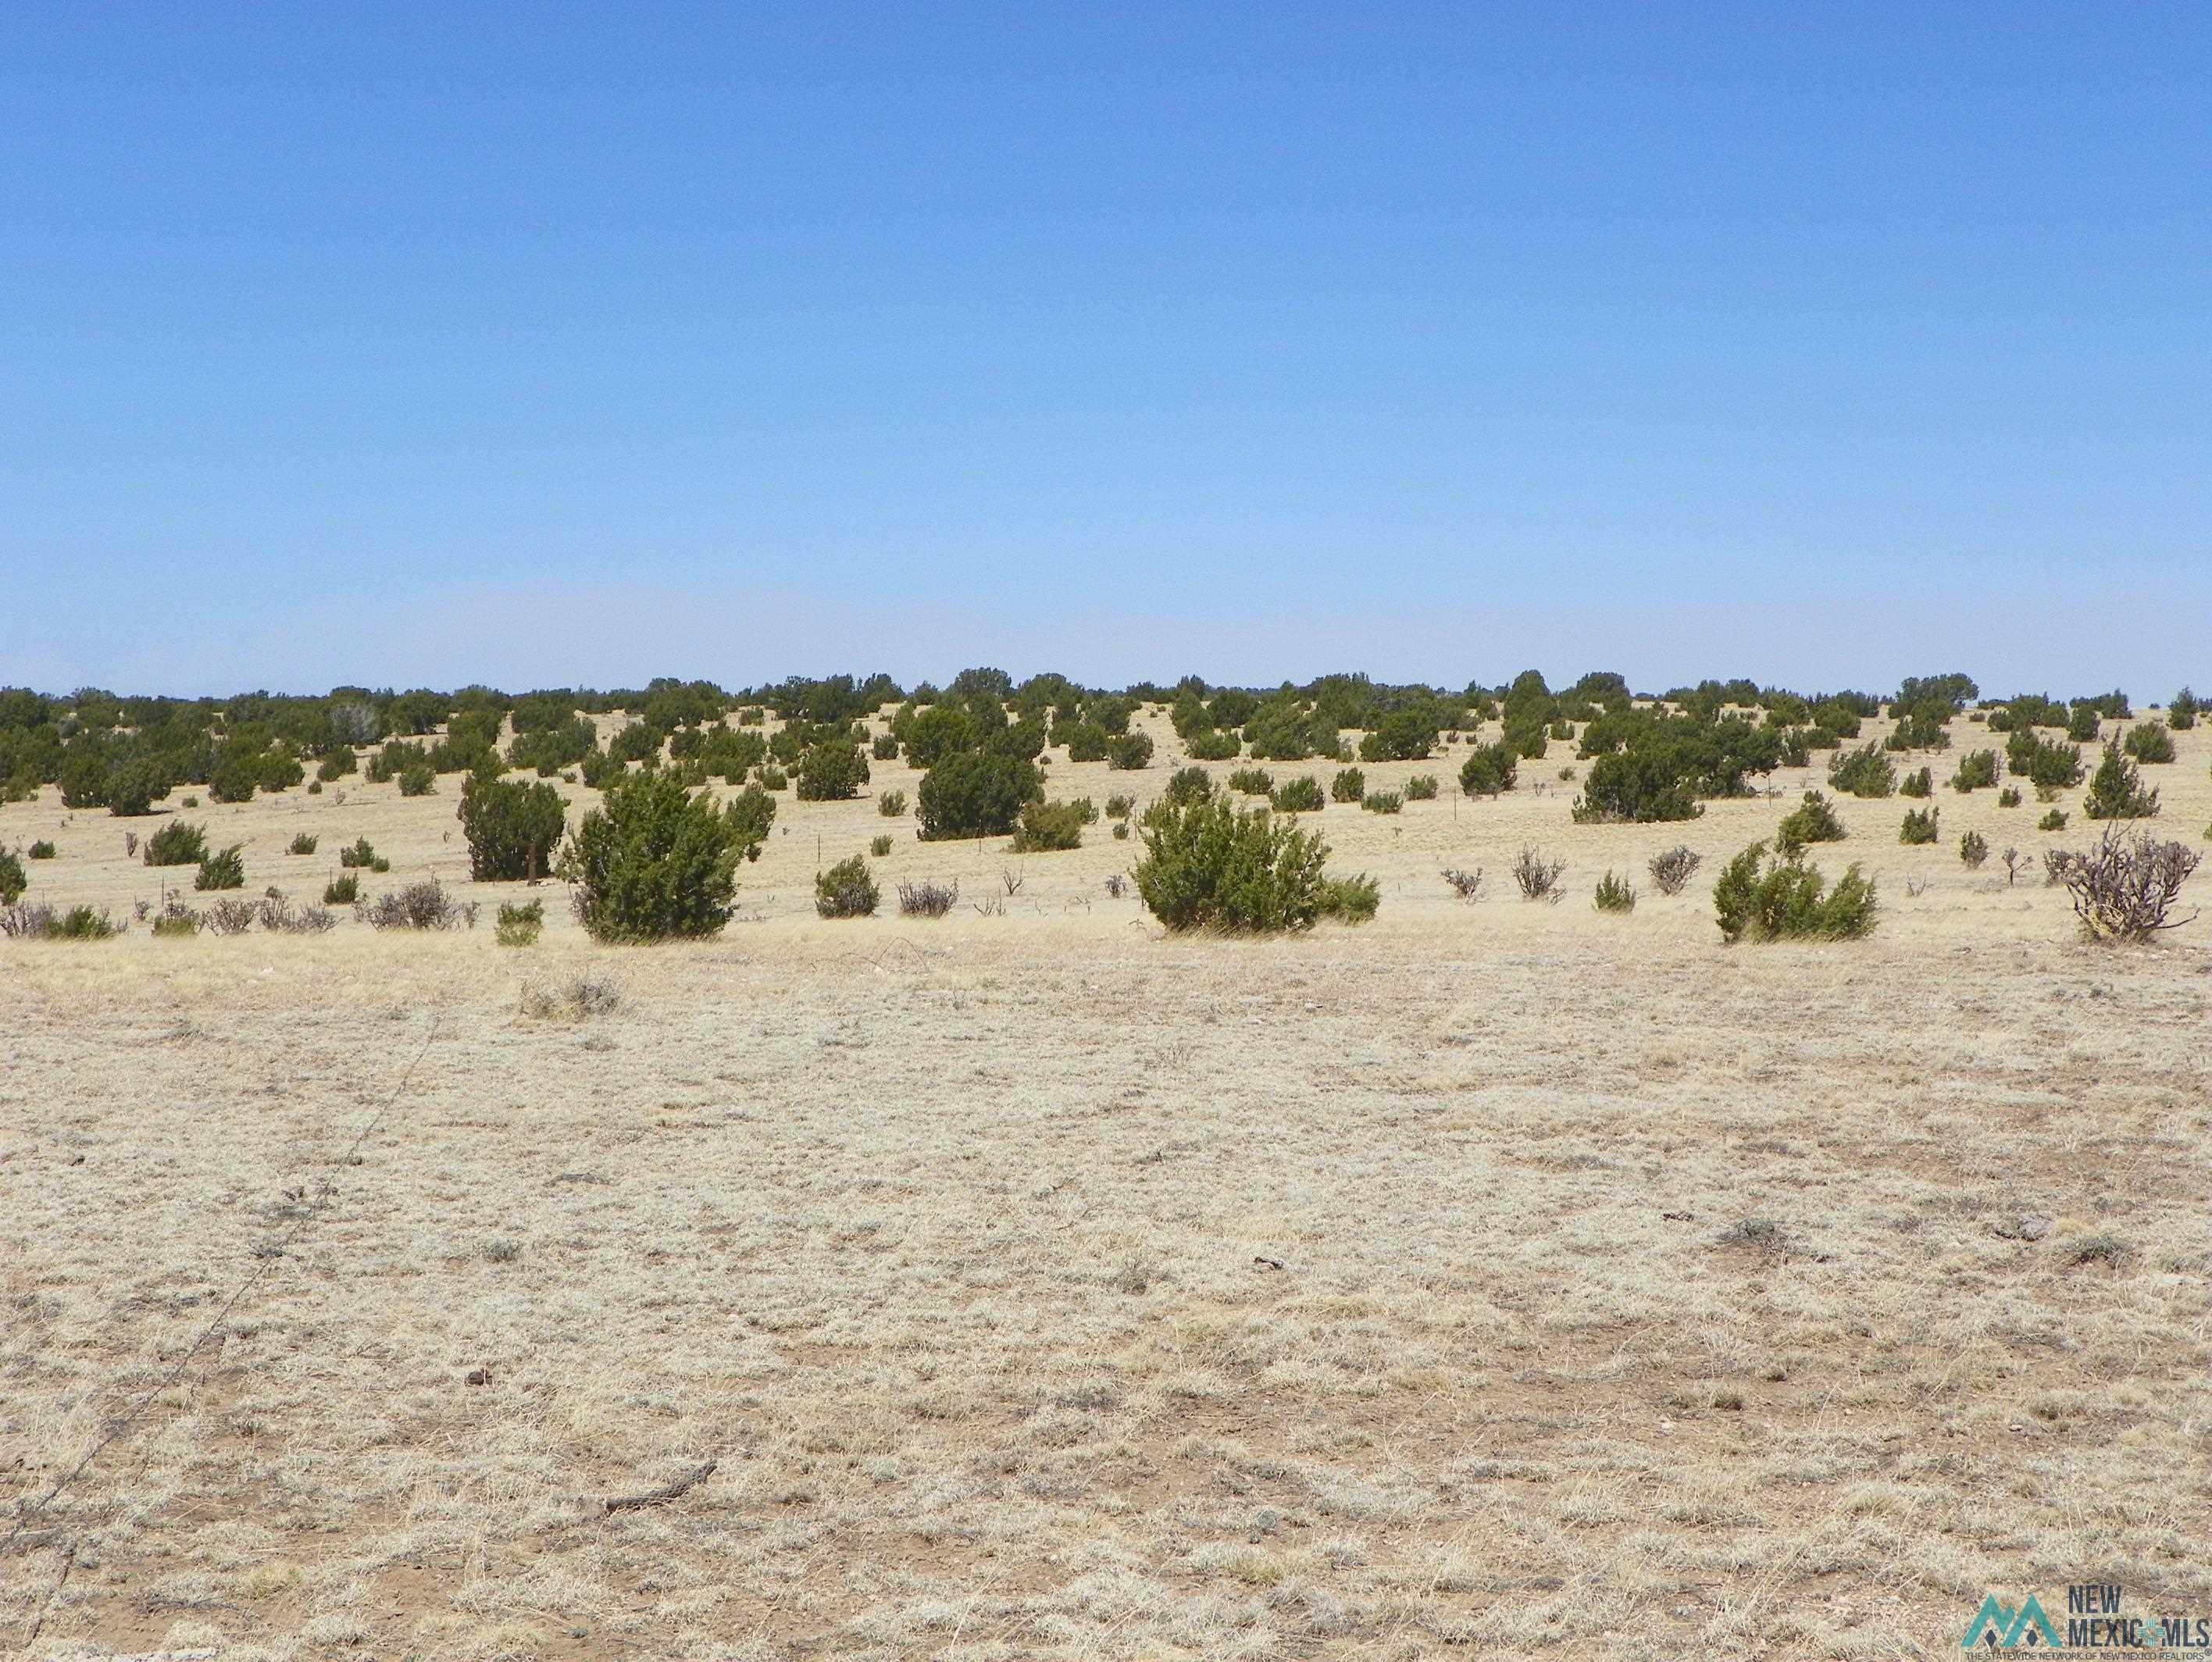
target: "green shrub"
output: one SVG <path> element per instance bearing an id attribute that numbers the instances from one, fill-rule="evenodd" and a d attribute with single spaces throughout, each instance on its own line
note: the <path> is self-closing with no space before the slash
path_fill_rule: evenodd
<path id="1" fill-rule="evenodd" d="M 1083 828 L 1096 814 L 1087 803 L 1031 801 L 1024 805 L 1012 840 L 1012 852 L 1024 853 L 1071 850 L 1081 847 Z"/>
<path id="2" fill-rule="evenodd" d="M 795 775 L 796 798 L 807 801 L 847 800 L 855 798 L 870 779 L 870 765 L 857 744 L 848 740 L 814 743 L 801 758 Z"/>
<path id="3" fill-rule="evenodd" d="M 296 834 L 290 841 L 287 847 L 287 853 L 295 856 L 312 856 L 316 852 L 319 846 L 319 837 L 301 832 Z"/>
<path id="4" fill-rule="evenodd" d="M 2016 787 L 2007 786 L 2000 790 L 1997 799 L 1999 807 L 2004 809 L 2013 809 L 2020 807 L 2023 802 L 2021 793 Z"/>
<path id="5" fill-rule="evenodd" d="M 198 892 L 241 889 L 245 881 L 241 844 L 234 846 L 205 857 L 199 862 L 193 886 Z"/>
<path id="6" fill-rule="evenodd" d="M 665 731 L 644 721 L 638 721 L 623 727 L 606 741 L 605 748 L 607 755 L 622 762 L 657 762 L 667 737 Z"/>
<path id="7" fill-rule="evenodd" d="M 495 936 L 497 943 L 503 946 L 523 947 L 535 944 L 540 937 L 544 924 L 544 907 L 542 900 L 532 899 L 524 903 L 501 903 L 496 913 Z"/>
<path id="8" fill-rule="evenodd" d="M 893 727 L 902 742 L 908 765 L 927 771 L 955 754 L 978 747 L 984 734 L 975 717 L 960 705 L 940 702 L 910 716 L 902 716 Z"/>
<path id="9" fill-rule="evenodd" d="M 1406 783 L 1403 794 L 1406 799 L 1412 801 L 1435 800 L 1439 795 L 1439 780 L 1433 773 L 1412 776 Z"/>
<path id="10" fill-rule="evenodd" d="M 879 906 L 879 889 L 862 857 L 854 855 L 817 875 L 815 882 L 817 913 L 824 919 L 841 919 L 872 915 Z"/>
<path id="11" fill-rule="evenodd" d="M 2101 712 L 2094 703 L 2081 703 L 2073 707 L 2067 725 L 2067 737 L 2077 743 L 2094 743 L 2100 738 Z"/>
<path id="12" fill-rule="evenodd" d="M 750 786 L 724 804 L 723 813 L 739 852 L 746 861 L 757 862 L 762 846 L 772 831 L 777 807 L 773 797 L 757 786 Z"/>
<path id="13" fill-rule="evenodd" d="M 1408 707 L 1383 714 L 1374 728 L 1364 735 L 1359 748 L 1360 760 L 1370 762 L 1427 759 L 1437 743 L 1439 725 L 1431 706 Z"/>
<path id="14" fill-rule="evenodd" d="M 401 796 L 407 798 L 416 798 L 434 793 L 436 773 L 428 762 L 411 765 L 402 770 L 398 779 Z"/>
<path id="15" fill-rule="evenodd" d="M 148 866 L 170 866 L 198 864 L 207 853 L 204 828 L 179 820 L 172 820 L 151 834 L 142 846 L 142 858 Z"/>
<path id="16" fill-rule="evenodd" d="M 207 777 L 208 794 L 217 803 L 239 804 L 251 800 L 260 783 L 260 759 L 258 755 L 242 750 L 234 742 L 221 748 Z"/>
<path id="17" fill-rule="evenodd" d="M 922 841 L 1005 834 L 1012 830 L 1025 804 L 1042 796 L 1042 783 L 1035 764 L 1027 760 L 981 750 L 954 752 L 931 767 L 918 786 L 918 835 Z"/>
<path id="18" fill-rule="evenodd" d="M 2092 779 L 2082 805 L 2086 816 L 2094 820 L 2124 820 L 2154 817 L 2159 813 L 2159 792 L 2155 789 L 2144 790 L 2137 766 L 2125 755 L 2118 743 L 2106 743 L 2101 761 Z"/>
<path id="19" fill-rule="evenodd" d="M 2048 832 L 2062 831 L 2065 828 L 2069 821 L 2069 815 L 2063 810 L 2051 808 L 2038 821 L 2038 829 Z"/>
<path id="20" fill-rule="evenodd" d="M 1279 812 L 1294 813 L 1322 811 L 1325 805 L 1324 792 L 1317 779 L 1310 773 L 1286 780 L 1270 793 L 1270 800 L 1272 807 Z"/>
<path id="21" fill-rule="evenodd" d="M 1164 800 L 1146 811 L 1141 826 L 1146 854 L 1133 873 L 1146 907 L 1170 930 L 1217 929 L 1237 933 L 1310 929 L 1321 913 L 1327 845 L 1262 810 L 1238 810 L 1226 798 L 1210 796 L 1179 804 Z"/>
<path id="22" fill-rule="evenodd" d="M 1941 749 L 1950 748 L 1951 740 L 1946 726 L 1954 712 L 1949 705 L 1940 702 L 1923 702 L 1905 711 L 1884 745 L 1890 751 Z"/>
<path id="23" fill-rule="evenodd" d="M 1236 732 L 1218 729 L 1207 728 L 1196 731 L 1185 740 L 1185 749 L 1194 760 L 1224 761 L 1234 759 L 1242 754 L 1242 744 Z"/>
<path id="24" fill-rule="evenodd" d="M 27 874 L 21 856 L 15 851 L 0 849 L 0 905 L 12 906 L 19 900 L 28 886 Z"/>
<path id="25" fill-rule="evenodd" d="M 1055 730 L 1066 749 L 1069 761 L 1079 762 L 1096 762 L 1105 759 L 1112 736 L 1102 726 L 1093 722 L 1079 721 Z"/>
<path id="26" fill-rule="evenodd" d="M 1870 743 L 1857 749 L 1839 752 L 1829 768 L 1828 781 L 1831 788 L 1863 799 L 1890 797 L 1896 786 L 1896 768 L 1877 745 Z"/>
<path id="27" fill-rule="evenodd" d="M 47 941 L 104 941 L 131 926 L 110 918 L 106 907 L 93 907 L 89 905 L 74 905 L 54 917 L 42 932 Z"/>
<path id="28" fill-rule="evenodd" d="M 878 812 L 883 817 L 898 817 L 905 813 L 908 804 L 906 793 L 902 790 L 889 790 L 879 794 L 877 803 Z"/>
<path id="29" fill-rule="evenodd" d="M 279 793 L 301 782 L 306 775 L 301 764 L 289 754 L 279 749 L 263 753 L 259 760 L 257 779 L 262 791 L 271 794 Z"/>
<path id="30" fill-rule="evenodd" d="M 1907 810 L 1902 822 L 1899 841 L 1906 845 L 1927 845 L 1937 841 L 1939 833 L 1940 807 Z"/>
<path id="31" fill-rule="evenodd" d="M 1379 909 L 1379 883 L 1373 876 L 1363 873 L 1343 878 L 1323 876 L 1316 917 L 1354 925 L 1371 920 Z"/>
<path id="32" fill-rule="evenodd" d="M 2203 707 L 2189 687 L 2185 686 L 2172 699 L 2168 707 L 2167 720 L 2169 727 L 2175 731 L 2186 731 L 2193 728 Z"/>
<path id="33" fill-rule="evenodd" d="M 197 810 L 201 804 L 198 796 L 188 794 L 180 799 L 180 807 L 185 810 Z"/>
<path id="34" fill-rule="evenodd" d="M 1651 743 L 1601 755 L 1593 762 L 1582 794 L 1570 811 L 1577 823 L 1661 822 L 1686 821 L 1701 816 L 1704 808 L 1694 800 L 1683 754 L 1668 743 Z"/>
<path id="35" fill-rule="evenodd" d="M 566 829 L 564 804 L 553 786 L 544 783 L 503 782 L 472 773 L 464 781 L 458 816 L 469 847 L 472 880 L 478 882 L 536 880 L 548 874 Z"/>
<path id="36" fill-rule="evenodd" d="M 1730 943 L 1798 938 L 1838 940 L 1860 938 L 1874 932 L 1878 911 L 1875 885 L 1854 864 L 1830 891 L 1818 868 L 1784 857 L 1765 860 L 1765 844 L 1753 843 L 1729 862 L 1717 883 L 1714 895 L 1717 919 L 1724 940 Z"/>
<path id="37" fill-rule="evenodd" d="M 1477 747 L 1471 750 L 1462 764 L 1459 778 L 1463 794 L 1471 797 L 1480 795 L 1495 797 L 1515 787 L 1518 763 L 1512 749 L 1502 742 Z"/>
<path id="38" fill-rule="evenodd" d="M 626 766 L 623 760 L 604 750 L 595 750 L 582 758 L 580 772 L 582 782 L 586 787 L 601 791 L 626 773 Z"/>
<path id="39" fill-rule="evenodd" d="M 2014 731 L 2007 743 L 2008 767 L 2014 776 L 2025 777 L 2039 790 L 2068 789 L 2081 781 L 2085 769 L 2081 753 L 2075 746 L 2023 729 Z"/>
<path id="40" fill-rule="evenodd" d="M 1112 827 L 1112 835 L 1115 840 L 1127 840 L 1130 833 L 1129 822 L 1126 819 L 1115 822 Z"/>
<path id="41" fill-rule="evenodd" d="M 1962 863 L 1970 869 L 1978 869 L 1986 861 L 1989 852 L 1989 846 L 1985 838 L 1979 832 L 1970 830 L 1960 838 L 1960 854 Z"/>
<path id="42" fill-rule="evenodd" d="M 578 886 L 574 903 L 579 919 L 595 940 L 635 942 L 712 935 L 728 922 L 735 886 L 735 870 L 743 852 L 740 830 L 732 815 L 717 810 L 710 795 L 691 793 L 672 774 L 657 772 L 628 777 L 609 788 L 602 806 L 589 812 L 569 838 L 557 868 L 563 879 Z"/>
<path id="43" fill-rule="evenodd" d="M 870 851 L 872 856 L 879 858 L 886 857 L 891 852 L 893 843 L 891 836 L 886 834 L 877 835 L 871 840 Z"/>
<path id="44" fill-rule="evenodd" d="M 759 787 L 769 792 L 781 792 L 790 787 L 789 777 L 782 771 L 774 767 L 763 767 L 758 773 L 757 783 Z"/>
<path id="45" fill-rule="evenodd" d="M 316 773 L 317 781 L 323 783 L 331 783 L 356 773 L 358 766 L 356 754 L 350 747 L 341 746 L 326 754 L 319 763 Z"/>
<path id="46" fill-rule="evenodd" d="M 1848 832 L 1826 797 L 1819 792 L 1805 792 L 1802 805 L 1782 821 L 1777 834 L 1777 846 L 1786 855 L 1815 843 L 1844 840 Z"/>
<path id="47" fill-rule="evenodd" d="M 2176 750 L 2170 727 L 2163 724 L 2146 722 L 2130 728 L 2123 743 L 2126 754 L 2139 762 L 2146 764 L 2164 764 L 2174 761 Z"/>
<path id="48" fill-rule="evenodd" d="M 1241 794 L 1258 797 L 1269 795 L 1274 786 L 1272 776 L 1266 769 L 1248 767 L 1236 770 L 1228 774 L 1226 782 L 1229 789 Z"/>
<path id="49" fill-rule="evenodd" d="M 1601 878 L 1594 892 L 1594 907 L 1601 913 L 1633 913 L 1638 896 L 1636 888 L 1626 880 L 1616 877 L 1609 868 Z"/>
<path id="50" fill-rule="evenodd" d="M 1402 811 L 1403 799 L 1401 793 L 1376 792 L 1368 793 L 1362 798 L 1360 805 L 1364 810 L 1379 814 L 1395 815 Z"/>
<path id="51" fill-rule="evenodd" d="M 1905 776 L 1899 786 L 1899 794 L 1909 798 L 1925 799 L 1933 794 L 1934 786 L 1931 769 L 1925 767 Z"/>
<path id="52" fill-rule="evenodd" d="M 1356 767 L 1338 771 L 1330 786 L 1330 794 L 1333 800 L 1341 804 L 1358 804 L 1364 799 L 1365 793 L 1364 772 Z"/>
<path id="53" fill-rule="evenodd" d="M 160 765 L 149 758 L 127 758 L 110 768 L 106 785 L 106 800 L 112 814 L 118 816 L 143 816 L 152 812 L 154 803 L 168 796 L 173 784 Z"/>
<path id="54" fill-rule="evenodd" d="M 1112 738 L 1108 744 L 1106 758 L 1109 768 L 1120 770 L 1137 770 L 1148 766 L 1154 752 L 1154 743 L 1148 733 L 1133 730 Z"/>
<path id="55" fill-rule="evenodd" d="M 896 737 L 887 732 L 876 735 L 872 741 L 871 752 L 874 760 L 883 761 L 895 761 L 899 755 L 900 747 Z"/>
<path id="56" fill-rule="evenodd" d="M 1999 758 L 1993 749 L 1980 749 L 1966 753 L 1962 758 L 1959 767 L 1949 782 L 1954 791 L 1966 794 L 1978 788 L 1995 787 L 1999 780 Z"/>
<path id="57" fill-rule="evenodd" d="M 1131 815 L 1133 806 L 1132 798 L 1125 794 L 1113 794 L 1107 798 L 1104 811 L 1109 819 L 1125 820 Z"/>
<path id="58" fill-rule="evenodd" d="M 351 906 L 359 900 L 359 886 L 357 876 L 349 871 L 331 880 L 323 890 L 323 903 L 326 906 Z"/>
<path id="59" fill-rule="evenodd" d="M 376 854 L 368 839 L 364 836 L 358 839 L 355 844 L 340 849 L 337 856 L 342 868 L 369 870 L 379 873 L 389 870 L 389 861 Z"/>
<path id="60" fill-rule="evenodd" d="M 1214 793 L 1211 776 L 1204 767 L 1189 766 L 1178 770 L 1171 776 L 1163 794 L 1165 800 L 1172 804 L 1182 804 L 1206 799 Z"/>
<path id="61" fill-rule="evenodd" d="M 27 858 L 33 861 L 52 860 L 58 857 L 56 845 L 50 840 L 34 840 L 28 846 Z"/>
<path id="62" fill-rule="evenodd" d="M 105 939 L 125 931 L 128 924 L 112 919 L 106 908 L 81 904 L 61 913 L 48 905 L 17 903 L 0 908 L 0 937 L 50 941 Z"/>

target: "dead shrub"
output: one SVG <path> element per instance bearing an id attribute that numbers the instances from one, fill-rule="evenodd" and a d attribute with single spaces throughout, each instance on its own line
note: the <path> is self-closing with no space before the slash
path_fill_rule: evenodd
<path id="1" fill-rule="evenodd" d="M 1547 858 L 1531 847 L 1524 847 L 1510 871 L 1524 901 L 1548 900 L 1556 902 L 1564 895 L 1559 885 L 1565 869 L 1564 862 Z"/>
<path id="2" fill-rule="evenodd" d="M 1655 884 L 1662 895 L 1670 896 L 1679 894 L 1691 880 L 1701 864 L 1701 856 L 1685 846 L 1677 846 L 1653 857 L 1647 867 Z"/>
<path id="3" fill-rule="evenodd" d="M 947 884 L 925 880 L 919 883 L 902 883 L 897 886 L 900 915 L 941 918 L 947 914 L 958 900 L 957 882 Z"/>
<path id="4" fill-rule="evenodd" d="M 559 987 L 549 988 L 526 983 L 519 998 L 519 1013 L 526 1017 L 543 1020 L 562 1019 L 581 1021 L 613 1013 L 620 1007 L 624 995 L 619 984 L 606 975 L 584 973 Z"/>
<path id="5" fill-rule="evenodd" d="M 2085 935 L 2093 939 L 2142 943 L 2162 931 L 2182 927 L 2200 915 L 2193 907 L 2185 918 L 2172 915 L 2180 889 L 2201 861 L 2201 853 L 2178 841 L 2160 840 L 2142 830 L 2125 833 L 2116 828 L 2107 830 L 2096 845 L 2085 851 L 2052 851 L 2045 863 L 2054 880 L 2065 887 Z"/>
<path id="6" fill-rule="evenodd" d="M 356 916 L 378 929 L 452 930 L 474 927 L 477 909 L 477 902 L 459 902 L 448 895 L 436 879 L 430 879 L 383 895 L 373 903 L 357 904 Z"/>

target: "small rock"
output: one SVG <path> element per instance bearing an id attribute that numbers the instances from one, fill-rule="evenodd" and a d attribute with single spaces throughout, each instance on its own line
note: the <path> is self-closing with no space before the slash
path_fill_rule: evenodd
<path id="1" fill-rule="evenodd" d="M 490 1370 L 483 1366 L 471 1369 L 465 1377 L 466 1385 L 478 1386 L 489 1384 L 492 1377 Z"/>
<path id="2" fill-rule="evenodd" d="M 2026 1212 L 2000 1221 L 1993 1226 L 1994 1233 L 2002 1239 L 2033 1241 L 2042 1240 L 2051 1232 L 2053 1222 L 2049 1215 L 2039 1212 Z"/>

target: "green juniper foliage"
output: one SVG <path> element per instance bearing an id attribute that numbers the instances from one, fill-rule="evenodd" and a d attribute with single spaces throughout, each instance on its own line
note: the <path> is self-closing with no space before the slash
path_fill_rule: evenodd
<path id="1" fill-rule="evenodd" d="M 149 836 L 142 846 L 142 860 L 149 866 L 196 864 L 207 855 L 204 828 L 181 820 L 171 820 Z"/>
<path id="2" fill-rule="evenodd" d="M 1843 840 L 1848 832 L 1826 797 L 1817 791 L 1805 792 L 1802 805 L 1782 821 L 1777 834 L 1777 846 L 1786 855 L 1812 844 Z"/>
<path id="3" fill-rule="evenodd" d="M 2128 758 L 2118 743 L 2107 743 L 2082 804 L 2086 816 L 2095 820 L 2124 820 L 2154 817 L 2159 812 L 2159 791 L 2143 788 L 2138 767 Z"/>
<path id="4" fill-rule="evenodd" d="M 1239 810 L 1224 798 L 1208 797 L 1181 804 L 1162 801 L 1147 810 L 1140 825 L 1146 853 L 1133 874 L 1146 907 L 1170 930 L 1207 928 L 1238 932 L 1269 932 L 1310 929 L 1321 913 L 1327 845 L 1264 810 Z"/>
<path id="5" fill-rule="evenodd" d="M 1803 938 L 1836 940 L 1859 938 L 1873 932 L 1877 917 L 1876 886 L 1854 864 L 1830 890 L 1818 868 L 1785 857 L 1766 858 L 1764 843 L 1753 843 L 1734 858 L 1723 870 L 1714 890 L 1716 917 L 1724 940 L 1730 943 Z"/>
<path id="6" fill-rule="evenodd" d="M 580 920 L 595 940 L 637 942 L 711 935 L 721 930 L 730 916 L 741 848 L 739 830 L 705 792 L 693 796 L 674 775 L 660 771 L 629 776 L 610 787 L 600 807 L 589 811 L 570 837 L 557 868 L 563 879 L 577 886 L 574 905 Z"/>
<path id="7" fill-rule="evenodd" d="M 565 831 L 564 804 L 552 785 L 543 783 L 508 783 L 471 773 L 464 782 L 458 816 L 469 848 L 472 879 L 478 882 L 534 880 L 547 876 Z"/>
<path id="8" fill-rule="evenodd" d="M 863 857 L 854 855 L 817 874 L 816 880 L 816 904 L 818 915 L 826 919 L 845 919 L 873 915 L 880 900 L 879 889 Z"/>
<path id="9" fill-rule="evenodd" d="M 538 939 L 544 925 L 544 907 L 541 900 L 533 899 L 525 903 L 501 903 L 496 914 L 495 935 L 498 943 L 503 946 L 522 947 L 535 944 Z"/>
<path id="10" fill-rule="evenodd" d="M 234 890 L 242 888 L 245 881 L 241 845 L 234 845 L 223 850 L 207 855 L 199 862 L 193 888 L 200 891 Z"/>

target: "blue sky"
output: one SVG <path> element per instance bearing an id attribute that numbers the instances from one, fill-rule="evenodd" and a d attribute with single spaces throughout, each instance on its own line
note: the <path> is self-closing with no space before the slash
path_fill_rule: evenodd
<path id="1" fill-rule="evenodd" d="M 1993 691 L 2124 686 L 2143 701 L 2212 672 L 2212 10 L 2200 6 L 1598 7 L 68 6 L 24 0 L 0 20 L 0 578 L 21 618 L 0 650 L 0 682 L 191 692 L 386 683 L 623 684 L 667 673 L 740 683 L 842 670 L 939 677 L 975 661 L 1110 682 L 1186 673 L 1264 683 L 1343 668 L 1449 683 L 1614 667 L 1644 688 L 1714 675 L 1833 687 L 1960 666 Z"/>

